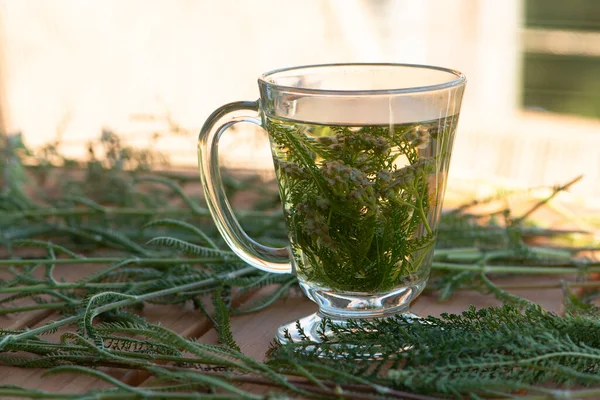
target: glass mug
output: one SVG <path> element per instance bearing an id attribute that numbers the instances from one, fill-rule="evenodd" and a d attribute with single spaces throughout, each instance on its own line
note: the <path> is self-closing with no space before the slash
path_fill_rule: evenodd
<path id="1" fill-rule="evenodd" d="M 380 318 L 409 312 L 409 305 L 425 287 L 429 274 L 453 142 L 466 80 L 464 74 L 448 69 L 429 66 L 401 64 L 332 64 L 287 68 L 266 73 L 258 79 L 260 97 L 259 101 L 230 103 L 216 110 L 204 124 L 198 139 L 199 169 L 208 206 L 218 229 L 229 246 L 242 260 L 259 269 L 274 273 L 295 273 L 303 292 L 319 306 L 318 312 L 300 320 L 306 335 L 317 342 L 323 333 L 322 321 L 325 317 L 339 324 L 349 319 Z M 239 122 L 249 122 L 260 126 L 268 132 L 290 245 L 286 248 L 273 248 L 261 245 L 247 236 L 236 219 L 223 190 L 218 163 L 218 141 L 224 130 Z M 280 342 L 301 340 L 294 322 L 279 328 L 277 337 Z"/>

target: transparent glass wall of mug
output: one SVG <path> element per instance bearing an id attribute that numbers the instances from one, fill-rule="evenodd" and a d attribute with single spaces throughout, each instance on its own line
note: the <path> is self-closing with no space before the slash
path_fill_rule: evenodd
<path id="1" fill-rule="evenodd" d="M 397 66 L 362 67 L 349 66 L 340 71 L 324 67 L 273 75 L 260 84 L 263 125 L 269 134 L 290 241 L 294 269 L 310 297 L 327 308 L 340 302 L 335 293 L 376 295 L 371 301 L 353 301 L 356 310 L 376 311 L 378 303 L 387 303 L 394 309 L 400 296 L 405 305 L 422 290 L 428 275 L 435 239 L 436 227 L 442 203 L 453 141 L 460 108 L 463 86 L 443 87 L 443 82 L 457 78 L 447 71 L 406 67 L 401 72 Z M 438 84 L 432 91 L 425 87 Z"/>
<path id="2" fill-rule="evenodd" d="M 335 319 L 381 317 L 407 311 L 410 303 L 424 288 L 429 274 L 452 148 L 466 78 L 458 72 L 436 67 L 390 64 L 347 64 L 290 68 L 265 74 L 260 79 L 259 121 L 253 116 L 232 118 L 216 129 L 216 115 L 210 117 L 200 141 L 200 164 L 210 209 L 227 242 L 243 259 L 261 269 L 277 272 L 290 270 L 296 274 L 305 293 L 320 306 L 318 315 Z M 211 136 L 218 137 L 229 125 L 243 120 L 260 124 L 268 133 L 290 242 L 287 260 L 282 250 L 264 247 L 248 238 L 233 218 L 228 203 L 214 186 L 214 180 L 203 176 L 219 173 L 211 161 L 201 155 L 211 153 Z M 246 103 L 234 103 L 223 108 L 218 116 L 227 119 L 230 110 L 257 109 Z"/>

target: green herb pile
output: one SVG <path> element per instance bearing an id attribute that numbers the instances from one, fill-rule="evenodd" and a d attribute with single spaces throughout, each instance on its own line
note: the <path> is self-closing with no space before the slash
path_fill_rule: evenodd
<path id="1" fill-rule="evenodd" d="M 128 148 L 115 134 L 106 131 L 98 142 L 90 144 L 88 161 L 78 162 L 64 158 L 53 144 L 34 154 L 24 146 L 19 135 L 0 135 L 0 313 L 25 315 L 43 310 L 55 311 L 53 322 L 18 330 L 0 328 L 0 363 L 11 366 L 47 368 L 50 375 L 66 372 L 95 376 L 113 387 L 83 393 L 53 393 L 0 383 L 0 398 L 121 399 L 210 399 L 243 398 L 389 399 L 486 398 L 557 399 L 600 398 L 600 311 L 593 303 L 598 299 L 600 283 L 591 278 L 600 271 L 593 240 L 581 247 L 541 247 L 536 241 L 564 236 L 566 232 L 530 227 L 528 217 L 571 183 L 555 188 L 551 195 L 518 217 L 505 210 L 480 215 L 470 203 L 442 215 L 429 286 L 444 300 L 464 289 L 479 290 L 499 298 L 505 305 L 499 308 L 469 309 L 461 315 L 446 315 L 417 323 L 398 317 L 359 326 L 332 327 L 336 333 L 323 339 L 324 343 L 273 344 L 265 362 L 259 362 L 241 353 L 230 329 L 230 315 L 258 311 L 297 289 L 294 276 L 267 274 L 244 265 L 228 250 L 219 237 L 201 198 L 197 175 L 152 171 L 150 167 L 162 161 L 162 155 Z M 225 180 L 231 198 L 256 190 L 252 210 L 238 213 L 249 234 L 270 245 L 283 245 L 287 240 L 276 192 L 250 178 Z M 149 305 L 191 305 L 213 323 L 221 345 L 206 344 L 194 337 L 186 337 L 139 317 L 139 308 Z M 493 278 L 509 274 L 551 274 L 566 280 L 555 282 L 565 293 L 565 316 L 554 315 L 494 284 Z M 154 379 L 151 386 L 135 386 L 118 381 L 100 366 L 142 371 Z M 93 272 L 63 281 L 56 270 L 67 265 Z M 236 300 L 267 285 L 278 288 L 249 303 Z M 243 383 L 266 388 L 260 395 Z"/>
<path id="2" fill-rule="evenodd" d="M 402 284 L 423 283 L 428 273 L 427 265 L 434 245 L 435 232 L 432 226 L 443 191 L 438 185 L 445 180 L 449 151 L 455 125 L 453 118 L 414 124 L 406 124 L 394 126 L 326 126 L 278 120 L 267 117 L 267 128 L 271 140 L 287 226 L 290 233 L 291 248 L 298 273 L 304 280 L 330 290 L 375 293 L 384 293 Z"/>

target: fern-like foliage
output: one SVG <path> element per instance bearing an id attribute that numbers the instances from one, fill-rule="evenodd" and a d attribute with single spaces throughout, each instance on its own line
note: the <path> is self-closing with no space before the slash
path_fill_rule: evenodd
<path id="1" fill-rule="evenodd" d="M 169 218 L 167 219 L 162 219 L 153 221 L 143 226 L 146 228 L 157 226 L 167 226 L 180 228 L 184 230 L 188 231 L 194 234 L 206 244 L 213 249 L 218 250 L 218 247 L 211 238 L 198 227 L 184 221 Z"/>
<path id="2" fill-rule="evenodd" d="M 266 308 L 281 298 L 289 293 L 291 287 L 297 284 L 296 278 L 287 276 L 283 282 L 270 293 L 267 293 L 263 296 L 255 300 L 248 304 L 233 309 L 233 315 L 240 314 L 249 313 L 259 311 Z"/>
<path id="3" fill-rule="evenodd" d="M 203 257 L 211 257 L 220 258 L 224 260 L 233 260 L 237 258 L 232 252 L 211 248 L 201 246 L 172 237 L 156 237 L 149 241 L 148 244 L 163 246 L 169 248 L 171 248 L 183 252 L 184 254 Z"/>
<path id="4" fill-rule="evenodd" d="M 229 311 L 222 295 L 223 289 L 213 292 L 212 301 L 215 314 L 215 319 L 216 324 L 215 328 L 218 332 L 219 342 L 237 351 L 241 350 L 235 341 L 229 323 Z"/>
<path id="5" fill-rule="evenodd" d="M 471 309 L 460 315 L 445 314 L 440 318 L 432 317 L 416 320 L 402 316 L 368 322 L 351 321 L 341 326 L 326 321 L 334 333 L 322 344 L 308 342 L 274 347 L 270 354 L 272 363 L 283 371 L 294 370 L 295 366 L 287 361 L 291 359 L 310 371 L 319 363 L 329 364 L 351 375 L 367 376 L 379 384 L 422 393 L 491 395 L 495 391 L 526 389 L 538 384 L 590 385 L 599 383 L 600 355 L 600 315 L 576 316 L 571 314 L 562 317 L 543 311 L 539 306 L 528 306 L 523 313 L 518 307 L 507 305 L 501 308 Z"/>

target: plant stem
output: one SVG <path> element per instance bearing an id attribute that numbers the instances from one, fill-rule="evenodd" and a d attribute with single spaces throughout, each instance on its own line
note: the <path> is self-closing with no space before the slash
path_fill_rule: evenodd
<path id="1" fill-rule="evenodd" d="M 498 285 L 498 287 L 502 289 L 515 290 L 521 290 L 544 289 L 559 289 L 563 288 L 563 283 L 568 287 L 581 288 L 596 288 L 600 287 L 600 281 L 591 281 L 589 282 L 561 282 L 549 284 L 531 285 Z"/>
<path id="2" fill-rule="evenodd" d="M 552 193 L 548 196 L 534 205 L 534 206 L 518 218 L 513 221 L 514 224 L 519 224 L 526 219 L 534 212 L 541 207 L 546 204 L 559 193 L 567 189 L 574 184 L 583 178 L 583 174 L 574 179 L 569 182 L 565 184 L 554 188 Z"/>
<path id="3" fill-rule="evenodd" d="M 393 397 L 410 400 L 439 400 L 435 397 L 400 391 L 390 389 L 386 390 L 385 394 L 376 393 L 372 386 L 353 384 L 345 384 L 326 381 L 320 381 L 326 386 L 333 389 L 337 386 L 348 392 L 355 392 L 347 394 L 359 399 L 357 392 L 364 392 L 371 393 L 374 395 L 385 395 L 387 399 Z M 260 377 L 244 376 L 233 376 L 232 379 L 240 383 L 247 383 L 251 384 L 272 386 L 272 383 Z M 322 391 L 317 392 L 315 386 L 310 384 L 308 380 L 288 379 L 289 383 L 315 393 L 324 394 L 332 394 L 329 392 Z M 338 396 L 342 396 L 341 394 L 337 394 Z"/>
<path id="4" fill-rule="evenodd" d="M 420 216 L 428 234 L 430 235 L 433 233 L 428 221 L 424 210 L 422 205 L 422 201 L 421 200 L 421 204 L 418 208 L 420 215 Z"/>
<path id="5" fill-rule="evenodd" d="M 0 213 L 0 219 L 5 218 L 29 218 L 52 217 L 85 216 L 92 215 L 123 216 L 142 216 L 165 215 L 181 215 L 190 213 L 189 209 L 151 209 L 129 208 L 121 208 L 105 207 L 101 209 L 87 208 L 48 208 L 27 210 L 16 212 L 4 212 Z M 210 215 L 206 209 L 206 216 Z"/>
<path id="6" fill-rule="evenodd" d="M 435 249 L 434 257 L 438 258 L 443 258 L 449 256 L 447 255 L 462 254 L 470 254 L 474 253 L 481 254 L 481 251 L 476 247 L 465 247 L 461 248 L 439 249 Z"/>
<path id="7" fill-rule="evenodd" d="M 41 264 L 46 265 L 53 264 L 57 265 L 62 264 L 100 264 L 115 263 L 124 261 L 124 257 L 99 257 L 95 258 L 67 259 L 16 259 L 18 260 L 12 259 L 0 260 L 0 266 L 5 265 L 22 265 Z M 222 258 L 205 257 L 203 258 L 190 258 L 186 259 L 178 258 L 135 258 L 131 259 L 131 264 L 136 264 L 140 265 L 145 264 L 156 264 L 160 265 L 177 264 L 199 264 L 203 263 L 218 264 L 227 263 L 231 262 Z"/>
<path id="8" fill-rule="evenodd" d="M 119 216 L 119 217 L 128 216 L 145 216 L 149 217 L 157 215 L 189 215 L 191 211 L 195 216 L 210 216 L 208 209 L 200 208 L 192 212 L 191 210 L 182 208 L 150 208 L 146 209 L 134 208 L 104 207 L 99 209 L 91 208 L 49 208 L 25 210 L 16 212 L 0 212 L 0 220 L 7 218 L 32 218 L 55 217 L 87 216 L 92 215 Z M 235 213 L 241 218 L 246 217 L 275 217 L 281 213 L 275 212 L 267 212 L 246 210 Z"/>
<path id="9" fill-rule="evenodd" d="M 499 289 L 506 290 L 534 290 L 557 289 L 562 289 L 564 283 L 567 287 L 578 288 L 600 288 L 600 281 L 578 282 L 574 282 L 570 281 L 566 282 L 562 282 L 543 284 L 527 284 L 521 285 L 517 284 L 511 285 L 496 285 Z M 473 290 L 473 287 L 466 286 L 462 286 L 454 289 L 456 291 L 466 291 Z M 435 288 L 431 288 L 427 287 L 425 290 L 429 292 L 434 292 L 439 290 Z"/>
<path id="10" fill-rule="evenodd" d="M 582 269 L 575 267 L 550 267 L 528 266 L 506 265 L 492 265 L 456 264 L 451 263 L 437 262 L 432 263 L 432 269 L 459 271 L 469 271 L 480 272 L 488 274 L 493 273 L 531 274 L 576 274 L 584 272 L 600 272 L 600 266 L 593 266 Z M 595 263 L 591 265 L 597 265 Z"/>
<path id="11" fill-rule="evenodd" d="M 85 397 L 80 393 L 55 393 L 39 391 L 34 389 L 30 390 L 24 390 L 8 387 L 4 388 L 0 387 L 0 394 L 1 398 L 5 398 L 20 397 L 32 399 L 74 399 L 91 398 Z M 231 394 L 211 394 L 189 393 L 177 393 L 148 390 L 143 392 L 143 398 L 148 400 L 152 399 L 185 400 L 189 399 L 194 400 L 208 399 L 221 400 L 232 399 Z M 95 400 L 135 400 L 140 399 L 140 394 L 129 392 L 107 392 L 95 393 L 92 398 Z"/>
<path id="12" fill-rule="evenodd" d="M 69 283 L 61 282 L 57 282 L 54 284 L 41 284 L 25 286 L 13 286 L 0 288 L 0 294 L 11 293 L 32 292 L 36 292 L 48 290 L 63 289 L 104 289 L 108 290 L 124 288 L 133 285 L 129 282 L 117 282 L 95 283 L 85 283 L 85 288 L 83 284 L 76 282 Z M 136 282 L 136 284 L 140 284 L 144 282 Z"/>

